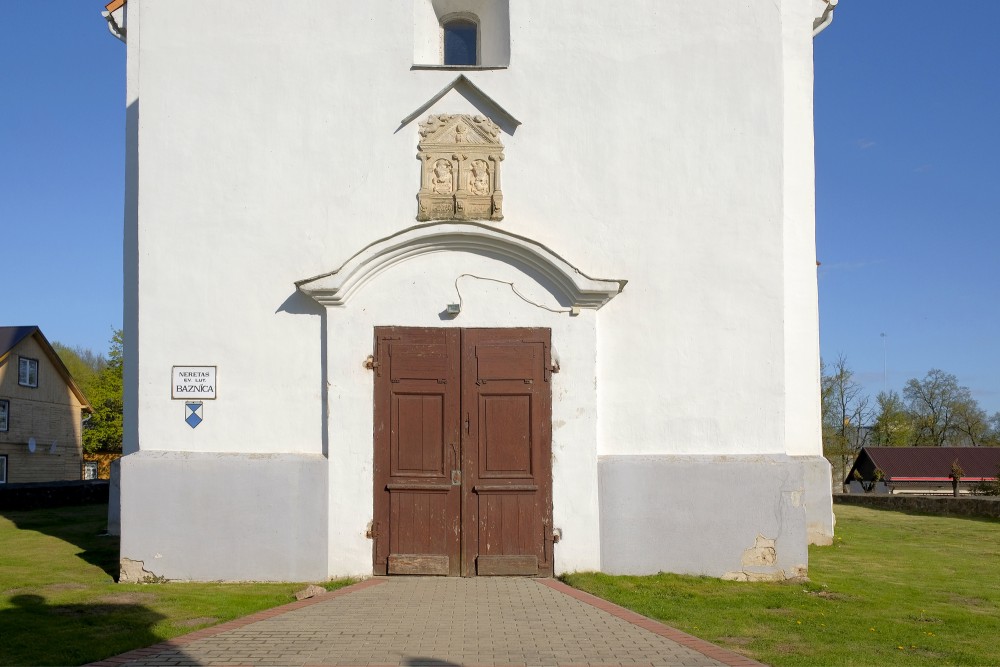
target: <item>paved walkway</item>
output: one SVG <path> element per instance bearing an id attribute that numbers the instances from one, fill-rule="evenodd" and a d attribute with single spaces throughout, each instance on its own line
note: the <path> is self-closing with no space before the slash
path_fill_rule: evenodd
<path id="1" fill-rule="evenodd" d="M 310 599 L 286 605 L 99 662 L 98 666 L 269 665 L 279 666 L 374 665 L 512 665 L 531 666 L 592 665 L 747 666 L 760 664 L 552 580 L 520 578 L 376 578 Z"/>

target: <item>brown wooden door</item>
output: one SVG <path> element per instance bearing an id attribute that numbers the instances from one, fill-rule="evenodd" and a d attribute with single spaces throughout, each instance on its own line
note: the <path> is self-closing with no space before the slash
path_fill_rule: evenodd
<path id="1" fill-rule="evenodd" d="M 376 337 L 374 459 L 375 499 L 375 573 L 380 574 L 426 574 L 457 575 L 461 573 L 460 396 L 460 331 L 456 329 L 420 329 L 376 328 Z"/>
<path id="2" fill-rule="evenodd" d="M 542 329 L 447 329 L 378 327 L 376 331 L 374 571 L 378 574 L 442 574 L 470 576 L 495 574 L 552 575 L 550 332 Z"/>
<path id="3" fill-rule="evenodd" d="M 551 575 L 551 401 L 549 361 L 550 331 L 535 329 L 472 329 L 463 331 L 462 390 L 463 410 L 466 419 L 463 534 L 466 538 L 465 564 L 469 575 L 474 565 L 476 574 L 529 575 Z"/>

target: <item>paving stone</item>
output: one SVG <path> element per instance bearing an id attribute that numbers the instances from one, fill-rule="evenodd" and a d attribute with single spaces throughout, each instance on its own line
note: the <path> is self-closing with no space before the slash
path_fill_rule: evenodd
<path id="1" fill-rule="evenodd" d="M 372 580 L 188 635 L 154 647 L 117 657 L 130 667 L 162 667 L 186 665 L 340 665 L 408 665 L 452 667 L 456 665 L 550 667 L 574 665 L 685 666 L 753 665 L 751 661 L 553 581 L 518 578 L 403 578 Z"/>

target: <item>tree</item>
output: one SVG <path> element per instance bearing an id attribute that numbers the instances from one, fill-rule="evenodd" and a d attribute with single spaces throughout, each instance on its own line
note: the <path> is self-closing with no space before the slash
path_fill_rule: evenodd
<path id="1" fill-rule="evenodd" d="M 989 419 L 986 413 L 971 396 L 970 392 L 968 401 L 959 401 L 954 405 L 953 410 L 955 421 L 955 437 L 966 444 L 972 446 L 982 446 L 989 443 L 991 432 Z"/>
<path id="2" fill-rule="evenodd" d="M 870 429 L 869 423 L 873 412 L 870 406 L 870 399 L 860 384 L 853 380 L 853 371 L 849 369 L 845 358 L 842 354 L 833 365 L 831 373 L 827 374 L 825 366 L 821 366 L 821 395 L 824 456 L 831 462 L 834 476 L 838 478 L 835 483 L 842 484 L 854 460 L 862 447 L 869 443 Z"/>
<path id="3" fill-rule="evenodd" d="M 925 446 L 975 446 L 985 439 L 990 428 L 986 413 L 981 409 L 968 388 L 958 384 L 956 376 L 937 369 L 931 369 L 922 380 L 910 379 L 904 387 L 903 393 L 914 427 L 914 444 Z"/>
<path id="4" fill-rule="evenodd" d="M 986 446 L 1000 446 L 1000 411 L 993 414 L 989 419 L 990 430 L 985 442 Z"/>
<path id="5" fill-rule="evenodd" d="M 900 447 L 912 444 L 914 432 L 912 420 L 900 395 L 894 391 L 881 392 L 876 396 L 877 414 L 872 429 L 872 439 L 874 445 Z"/>
<path id="6" fill-rule="evenodd" d="M 52 342 L 53 348 L 84 394 L 89 399 L 91 389 L 98 376 L 107 364 L 107 360 L 101 355 L 96 354 L 90 350 L 79 346 L 72 348 L 58 342 Z"/>
<path id="7" fill-rule="evenodd" d="M 94 408 L 94 413 L 85 424 L 83 436 L 84 448 L 87 452 L 106 451 L 121 451 L 122 446 L 123 392 L 122 366 L 123 362 L 123 332 L 116 329 L 110 343 L 107 364 L 99 373 L 92 386 L 91 393 L 88 397 Z"/>

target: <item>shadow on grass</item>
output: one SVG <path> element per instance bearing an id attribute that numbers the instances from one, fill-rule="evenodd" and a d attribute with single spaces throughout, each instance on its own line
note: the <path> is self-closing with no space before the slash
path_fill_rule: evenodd
<path id="1" fill-rule="evenodd" d="M 117 582 L 119 574 L 119 537 L 106 535 L 107 519 L 107 504 L 96 504 L 92 505 L 72 506 L 33 510 L 5 510 L 0 514 L 15 524 L 18 529 L 34 531 L 48 535 L 74 545 L 80 549 L 79 557 L 86 562 L 100 568 Z"/>
<path id="2" fill-rule="evenodd" d="M 9 597 L 9 603 L 14 606 L 0 611 L 0 665 L 75 665 L 102 659 L 138 645 L 147 646 L 161 641 L 151 630 L 153 625 L 163 619 L 162 615 L 141 605 L 128 603 L 124 601 L 101 603 L 49 605 L 41 595 L 22 594 Z M 101 641 L 93 642 L 92 632 L 100 632 Z"/>

